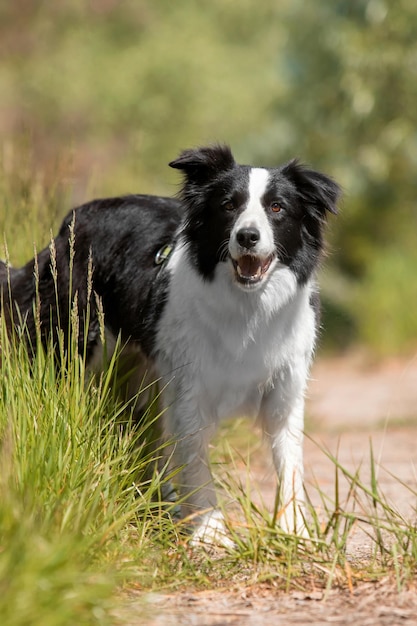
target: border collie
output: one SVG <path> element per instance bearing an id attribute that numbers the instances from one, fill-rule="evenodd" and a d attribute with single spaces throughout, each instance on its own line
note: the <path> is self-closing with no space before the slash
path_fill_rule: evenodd
<path id="1" fill-rule="evenodd" d="M 318 294 L 315 273 L 323 250 L 323 229 L 327 212 L 335 213 L 340 188 L 328 177 L 293 161 L 275 169 L 237 165 L 227 145 L 186 150 L 169 165 L 183 172 L 184 182 L 179 200 L 140 195 L 91 201 L 68 214 L 51 246 L 46 248 L 23 268 L 10 270 L 8 287 L 3 287 L 3 310 L 9 324 L 23 319 L 31 346 L 36 346 L 35 300 L 38 292 L 42 342 L 47 343 L 59 324 L 64 331 L 69 328 L 70 300 L 76 296 L 81 323 L 89 300 L 91 311 L 87 333 L 80 322 L 79 349 L 86 352 L 92 368 L 97 367 L 101 347 L 98 302 L 103 308 L 108 343 L 114 345 L 118 335 L 136 361 L 138 382 L 146 371 L 150 379 L 160 380 L 164 438 L 174 442 L 171 461 L 178 470 L 176 489 L 180 499 L 181 515 L 192 520 L 193 541 L 228 543 L 209 468 L 208 443 L 220 419 L 243 414 L 258 417 L 270 446 L 279 480 L 282 506 L 281 525 L 287 532 L 304 532 L 302 443 L 304 394 L 317 333 L 318 319 Z M 92 262 L 92 291 L 87 285 L 87 275 Z M 7 273 L 4 266 L 0 270 L 5 286 Z"/>

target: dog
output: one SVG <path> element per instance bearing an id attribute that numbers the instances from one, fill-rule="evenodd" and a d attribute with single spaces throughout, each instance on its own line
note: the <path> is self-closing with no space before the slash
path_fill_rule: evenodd
<path id="1" fill-rule="evenodd" d="M 7 272 L 4 266 L 0 270 L 3 281 L 3 311 L 9 326 L 24 324 L 29 347 L 36 351 L 37 327 L 45 346 L 51 337 L 58 342 L 57 326 L 63 330 L 66 347 L 72 305 L 76 295 L 79 319 L 83 322 L 89 305 L 89 327 L 79 324 L 78 346 L 93 370 L 101 366 L 100 305 L 102 309 L 108 346 L 114 346 L 119 336 L 126 352 L 134 361 L 137 373 L 133 387 L 146 376 L 160 382 L 164 439 L 173 443 L 171 465 L 178 470 L 176 485 L 182 517 L 192 520 L 193 542 L 229 542 L 217 500 L 209 465 L 208 443 L 221 419 L 238 415 L 256 416 L 269 443 L 280 486 L 282 508 L 279 521 L 285 532 L 305 533 L 303 502 L 303 427 L 304 397 L 319 326 L 319 297 L 316 274 L 324 249 L 323 233 L 328 213 L 336 214 L 340 188 L 332 179 L 293 160 L 275 169 L 237 164 L 228 145 L 216 145 L 183 151 L 169 166 L 181 171 L 184 181 L 178 198 L 136 195 L 92 201 L 72 210 L 64 220 L 56 238 L 27 265 Z"/>

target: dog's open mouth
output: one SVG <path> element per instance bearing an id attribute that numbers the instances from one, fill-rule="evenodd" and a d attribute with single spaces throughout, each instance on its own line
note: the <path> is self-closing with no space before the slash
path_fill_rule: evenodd
<path id="1" fill-rule="evenodd" d="M 235 272 L 236 279 L 239 283 L 248 287 L 253 286 L 261 282 L 265 276 L 270 266 L 274 256 L 271 255 L 266 258 L 262 258 L 251 255 L 243 255 L 237 259 L 232 259 L 232 261 Z"/>

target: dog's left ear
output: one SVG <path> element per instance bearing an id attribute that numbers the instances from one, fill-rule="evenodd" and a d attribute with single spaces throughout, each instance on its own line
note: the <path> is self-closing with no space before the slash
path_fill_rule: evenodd
<path id="1" fill-rule="evenodd" d="M 170 167 L 184 171 L 188 182 L 194 182 L 199 184 L 203 184 L 214 177 L 217 173 L 234 168 L 235 162 L 229 146 L 223 145 L 215 145 L 217 146 L 204 147 L 186 150 L 182 152 L 178 158 L 169 163 Z"/>
<path id="2" fill-rule="evenodd" d="M 323 218 L 327 212 L 334 214 L 338 214 L 337 205 L 338 201 L 341 195 L 341 188 L 333 179 L 317 171 L 312 170 L 301 164 L 296 159 L 285 165 L 282 171 L 294 184 L 307 208 L 316 216 Z"/>

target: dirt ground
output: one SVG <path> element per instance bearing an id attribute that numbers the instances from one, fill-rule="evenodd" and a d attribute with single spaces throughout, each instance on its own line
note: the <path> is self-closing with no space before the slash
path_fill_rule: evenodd
<path id="1" fill-rule="evenodd" d="M 306 485 L 308 491 L 318 492 L 313 483 L 332 497 L 334 488 L 334 466 L 319 447 L 324 447 L 332 454 L 338 457 L 343 466 L 353 470 L 360 466 L 363 480 L 369 476 L 370 440 L 378 467 L 378 481 L 382 491 L 397 509 L 409 517 L 415 512 L 416 502 L 409 490 L 392 477 L 398 478 L 417 492 L 417 355 L 408 359 L 391 359 L 376 365 L 368 362 L 360 354 L 332 359 L 320 360 L 314 367 L 308 395 L 305 452 Z M 287 594 L 260 587 L 226 591 L 208 591 L 195 593 L 153 594 L 148 595 L 149 619 L 142 614 L 138 622 L 132 612 L 132 623 L 154 626 L 259 626 L 293 624 L 328 624 L 349 625 L 354 622 L 361 626 L 378 626 L 417 625 L 417 591 L 408 589 L 398 593 L 392 580 L 383 580 L 376 583 L 362 583 L 350 591 L 331 590 L 327 595 L 320 590 L 310 593 L 294 592 Z M 263 461 L 264 456 L 251 466 L 254 482 L 260 488 L 263 500 L 273 502 L 275 486 L 272 468 Z M 349 549 L 353 557 L 366 558 L 370 549 L 369 540 L 359 528 L 353 535 Z M 318 497 L 315 506 L 321 507 Z"/>
<path id="2" fill-rule="evenodd" d="M 326 598 L 321 591 L 310 593 L 294 592 L 287 594 L 273 595 L 269 589 L 263 593 L 262 589 L 250 590 L 243 593 L 223 592 L 201 592 L 196 594 L 154 595 L 149 598 L 149 609 L 155 615 L 147 621 L 140 618 L 132 623 L 150 626 L 294 626 L 333 624 L 344 626 L 355 624 L 359 626 L 414 626 L 417 622 L 417 608 L 416 591 L 410 590 L 398 594 L 389 581 L 383 581 L 377 584 L 364 583 L 351 593 L 347 591 L 330 591 Z"/>

